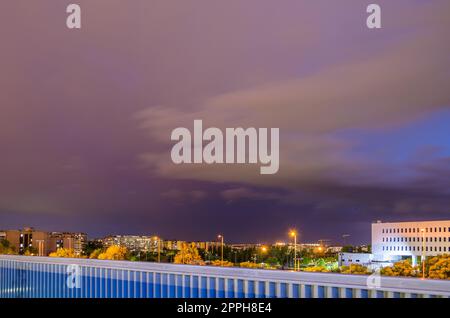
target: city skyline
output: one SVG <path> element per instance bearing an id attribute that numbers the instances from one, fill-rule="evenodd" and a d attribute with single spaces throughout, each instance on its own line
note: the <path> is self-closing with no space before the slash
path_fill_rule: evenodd
<path id="1" fill-rule="evenodd" d="M 365 25 L 367 1 L 288 1 L 283 5 L 270 1 L 227 1 L 212 4 L 206 1 L 137 1 L 126 5 L 117 0 L 91 2 L 80 1 L 86 16 L 81 30 L 66 30 L 64 18 L 67 3 L 43 0 L 38 3 L 6 3 L 3 10 L 8 13 L 0 21 L 2 48 L 0 55 L 0 111 L 0 228 L 21 228 L 28 226 L 51 231 L 87 232 L 90 237 L 103 237 L 110 234 L 152 234 L 189 241 L 214 239 L 221 232 L 229 242 L 260 242 L 288 240 L 287 231 L 296 227 L 300 234 L 299 240 L 311 242 L 323 239 L 341 243 L 343 234 L 349 234 L 348 243 L 369 243 L 371 222 L 449 219 L 450 212 L 450 81 L 449 2 L 445 0 L 423 1 L 377 1 L 383 8 L 383 29 L 369 30 Z M 194 120 L 202 120 L 206 127 L 274 127 L 280 130 L 280 160 L 278 174 L 259 175 L 259 165 L 174 165 L 170 156 L 172 130 L 178 127 L 191 127 Z"/>

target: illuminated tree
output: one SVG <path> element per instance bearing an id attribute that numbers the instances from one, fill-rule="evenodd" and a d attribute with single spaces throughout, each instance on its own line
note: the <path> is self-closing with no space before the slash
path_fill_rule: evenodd
<path id="1" fill-rule="evenodd" d="M 62 248 L 58 248 L 57 251 L 49 254 L 49 257 L 57 257 L 70 258 L 74 258 L 76 257 L 75 253 L 73 249 Z"/>
<path id="2" fill-rule="evenodd" d="M 340 270 L 341 273 L 345 274 L 349 274 L 366 275 L 371 273 L 371 271 L 365 266 L 357 264 L 351 264 L 348 266 L 342 266 Z"/>
<path id="3" fill-rule="evenodd" d="M 448 254 L 442 254 L 444 255 L 439 255 L 431 258 L 427 260 L 426 265 L 426 269 L 427 275 L 429 278 L 436 279 L 450 279 L 450 255 Z"/>
<path id="4" fill-rule="evenodd" d="M 260 268 L 260 265 L 257 264 L 253 262 L 242 262 L 238 265 L 241 267 L 246 268 Z"/>
<path id="5" fill-rule="evenodd" d="M 111 245 L 113 246 L 108 247 L 106 251 L 98 255 L 98 259 L 109 260 L 123 260 L 127 259 L 127 256 L 128 252 L 126 247 L 124 247 L 116 245 Z"/>
<path id="6" fill-rule="evenodd" d="M 204 265 L 204 262 L 201 257 L 197 248 L 194 243 L 189 244 L 185 243 L 183 243 L 179 252 L 175 255 L 174 259 L 174 263 L 179 264 L 201 265 Z"/>
<path id="7" fill-rule="evenodd" d="M 220 260 L 215 260 L 211 262 L 211 265 L 215 266 L 232 267 L 234 266 L 234 263 L 224 260 L 223 262 Z"/>
<path id="8" fill-rule="evenodd" d="M 104 249 L 99 248 L 97 249 L 96 249 L 90 253 L 89 258 L 92 259 L 98 259 L 100 254 L 102 254 L 103 250 Z"/>
<path id="9" fill-rule="evenodd" d="M 330 271 L 327 267 L 323 266 L 313 266 L 311 267 L 307 267 L 303 269 L 303 271 L 308 272 L 330 272 Z"/>
<path id="10" fill-rule="evenodd" d="M 395 263 L 392 267 L 386 267 L 382 269 L 381 270 L 381 275 L 390 276 L 398 276 L 415 277 L 418 275 L 419 271 L 418 272 L 418 267 L 413 267 L 408 259 L 403 261 L 400 261 Z"/>
<path id="11" fill-rule="evenodd" d="M 9 241 L 3 239 L 1 240 L 0 241 L 0 254 L 16 254 L 14 247 L 11 246 Z"/>

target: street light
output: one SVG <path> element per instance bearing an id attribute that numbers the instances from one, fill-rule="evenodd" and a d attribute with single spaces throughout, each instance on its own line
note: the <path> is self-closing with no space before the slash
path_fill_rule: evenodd
<path id="1" fill-rule="evenodd" d="M 290 236 L 294 238 L 294 271 L 297 271 L 297 231 L 295 230 L 291 230 L 289 234 Z"/>
<path id="2" fill-rule="evenodd" d="M 261 254 L 265 254 L 268 250 L 269 249 L 265 246 L 261 246 L 260 249 L 261 250 Z M 255 254 L 255 263 L 257 263 L 257 254 Z M 263 257 L 261 257 L 261 262 L 263 262 Z"/>
<path id="3" fill-rule="evenodd" d="M 223 266 L 224 258 L 224 239 L 223 235 L 218 235 L 218 238 L 221 239 L 221 266 Z"/>
<path id="4" fill-rule="evenodd" d="M 423 228 L 419 230 L 422 234 L 422 279 L 425 279 L 425 229 Z"/>

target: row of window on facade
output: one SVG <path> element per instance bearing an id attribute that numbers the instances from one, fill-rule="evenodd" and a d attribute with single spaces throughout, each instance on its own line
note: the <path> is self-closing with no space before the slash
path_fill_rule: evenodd
<path id="1" fill-rule="evenodd" d="M 424 237 L 383 237 L 382 240 L 384 242 L 423 242 Z M 447 240 L 447 237 L 425 237 L 425 242 L 450 242 L 450 236 Z"/>
<path id="2" fill-rule="evenodd" d="M 423 246 L 383 246 L 383 251 L 423 251 Z M 450 251 L 450 247 L 443 246 L 433 246 L 435 247 L 429 246 L 431 247 L 426 246 L 425 249 L 426 252 L 445 252 Z"/>
<path id="3" fill-rule="evenodd" d="M 354 262 L 358 263 L 362 262 L 358 259 L 357 258 Z M 348 261 L 349 262 L 353 262 L 353 260 L 351 259 L 346 260 Z M 342 259 L 342 262 L 346 262 L 347 261 L 344 259 Z"/>
<path id="4" fill-rule="evenodd" d="M 418 228 L 392 228 L 388 229 L 382 229 L 382 233 L 420 233 L 420 229 Z M 436 232 L 434 233 L 446 232 L 450 232 L 450 227 L 428 227 L 424 229 L 426 233 L 431 233 Z"/>

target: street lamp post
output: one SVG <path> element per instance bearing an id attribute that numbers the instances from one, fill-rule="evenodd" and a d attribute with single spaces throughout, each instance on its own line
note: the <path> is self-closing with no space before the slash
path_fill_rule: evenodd
<path id="1" fill-rule="evenodd" d="M 265 253 L 269 250 L 268 249 L 266 246 L 262 246 L 261 249 L 261 254 L 266 254 Z M 262 255 L 261 257 L 261 261 L 263 264 L 263 260 L 264 256 Z"/>
<path id="2" fill-rule="evenodd" d="M 290 232 L 290 236 L 294 238 L 294 271 L 297 271 L 297 231 L 295 230 L 291 230 Z"/>
<path id="3" fill-rule="evenodd" d="M 223 235 L 218 235 L 218 238 L 221 239 L 221 266 L 223 266 L 224 256 L 224 239 Z"/>
<path id="4" fill-rule="evenodd" d="M 425 279 L 425 230 L 423 227 L 420 231 L 422 234 L 422 279 Z"/>

